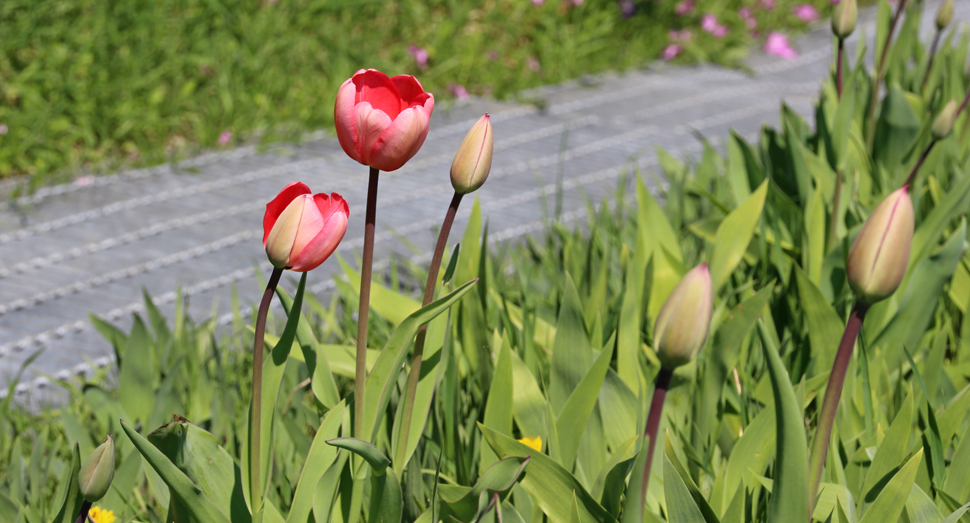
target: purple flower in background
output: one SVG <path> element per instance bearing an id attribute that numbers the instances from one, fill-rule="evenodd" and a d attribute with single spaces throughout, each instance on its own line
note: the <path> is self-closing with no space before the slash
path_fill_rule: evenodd
<path id="1" fill-rule="evenodd" d="M 738 12 L 739 16 L 745 23 L 746 27 L 750 30 L 754 30 L 757 26 L 757 21 L 749 8 L 745 6 L 740 8 Z"/>
<path id="2" fill-rule="evenodd" d="M 451 93 L 459 100 L 463 101 L 469 99 L 469 94 L 464 86 L 459 84 L 455 84 L 450 89 Z"/>
<path id="3" fill-rule="evenodd" d="M 768 36 L 764 45 L 764 50 L 767 54 L 780 57 L 786 60 L 792 60 L 798 57 L 798 53 L 791 47 L 787 36 L 781 33 L 775 32 L 771 32 Z"/>
<path id="4" fill-rule="evenodd" d="M 701 25 L 703 30 L 711 34 L 717 38 L 723 38 L 728 32 L 728 27 L 718 23 L 716 16 L 712 14 L 706 14 L 702 19 Z"/>
<path id="5" fill-rule="evenodd" d="M 571 0 L 571 2 L 574 6 L 578 6 L 583 4 L 584 2 L 584 0 Z"/>
<path id="6" fill-rule="evenodd" d="M 760 3 L 763 8 L 769 11 L 773 10 L 775 7 L 775 0 L 760 0 Z"/>
<path id="7" fill-rule="evenodd" d="M 535 6 L 539 6 L 543 5 L 545 0 L 532 0 L 532 2 Z"/>
<path id="8" fill-rule="evenodd" d="M 682 52 L 682 47 L 677 44 L 670 44 L 661 52 L 661 58 L 666 61 L 671 60 L 677 56 Z"/>
<path id="9" fill-rule="evenodd" d="M 619 7 L 624 18 L 629 18 L 634 15 L 636 10 L 635 5 L 632 0 L 620 0 L 618 3 Z"/>
<path id="10" fill-rule="evenodd" d="M 5 124 L 0 124 L 0 135 L 6 135 L 8 132 L 8 126 Z"/>
<path id="11" fill-rule="evenodd" d="M 527 61 L 527 66 L 533 71 L 539 71 L 541 68 L 539 61 L 532 57 L 530 57 Z"/>
<path id="12" fill-rule="evenodd" d="M 668 33 L 668 39 L 673 42 L 686 42 L 692 40 L 692 32 L 688 29 L 684 29 L 680 31 L 673 31 L 673 30 Z"/>
<path id="13" fill-rule="evenodd" d="M 407 49 L 408 53 L 412 55 L 418 65 L 419 69 L 423 70 L 427 68 L 429 56 L 428 52 L 424 48 L 413 45 L 409 45 Z"/>
<path id="14" fill-rule="evenodd" d="M 694 5 L 694 0 L 682 0 L 674 7 L 675 14 L 682 16 L 688 13 L 693 9 Z"/>
<path id="15" fill-rule="evenodd" d="M 228 130 L 221 133 L 217 141 L 220 146 L 225 146 L 231 141 L 232 137 L 232 133 Z"/>
<path id="16" fill-rule="evenodd" d="M 802 4 L 797 6 L 793 7 L 792 12 L 794 15 L 804 22 L 809 23 L 820 20 L 820 15 L 812 4 Z"/>
<path id="17" fill-rule="evenodd" d="M 487 52 L 487 58 L 491 61 L 495 61 L 499 58 L 499 54 L 496 50 L 491 50 Z"/>

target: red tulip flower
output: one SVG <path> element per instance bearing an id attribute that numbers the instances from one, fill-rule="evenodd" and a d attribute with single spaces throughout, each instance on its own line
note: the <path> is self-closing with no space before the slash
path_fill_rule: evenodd
<path id="1" fill-rule="evenodd" d="M 348 203 L 336 191 L 330 195 L 323 193 L 314 195 L 306 185 L 300 182 L 293 182 L 287 186 L 267 205 L 263 221 L 264 234 L 263 243 L 268 256 L 274 267 L 301 272 L 307 272 L 319 266 L 333 253 L 346 232 L 349 215 Z"/>
<path id="2" fill-rule="evenodd" d="M 335 122 L 338 139 L 345 152 L 352 158 L 362 164 L 384 171 L 392 171 L 400 168 L 417 153 L 426 139 L 434 103 L 433 94 L 425 92 L 417 79 L 409 75 L 401 75 L 390 78 L 382 72 L 372 69 L 361 69 L 341 85 L 337 95 L 335 106 Z"/>

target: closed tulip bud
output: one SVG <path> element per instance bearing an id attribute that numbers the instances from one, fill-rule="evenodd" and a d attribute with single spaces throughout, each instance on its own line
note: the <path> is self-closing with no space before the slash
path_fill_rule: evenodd
<path id="1" fill-rule="evenodd" d="M 332 254 L 345 234 L 349 217 L 349 208 L 347 203 L 338 193 L 313 195 L 305 184 L 295 181 L 282 190 L 276 198 L 267 204 L 263 222 L 264 232 L 263 243 L 267 254 L 274 267 L 288 269 L 298 272 L 305 272 L 316 268 Z"/>
<path id="2" fill-rule="evenodd" d="M 840 39 L 846 39 L 854 30 L 857 23 L 857 13 L 858 9 L 856 0 L 843 0 L 836 5 L 833 11 L 831 22 L 833 33 Z"/>
<path id="3" fill-rule="evenodd" d="M 957 112 L 957 101 L 951 99 L 944 107 L 936 117 L 933 122 L 931 130 L 933 138 L 937 140 L 941 140 L 947 137 L 952 130 Z"/>
<path id="4" fill-rule="evenodd" d="M 941 6 L 937 14 L 936 22 L 936 26 L 939 31 L 944 30 L 951 23 L 954 13 L 954 0 L 946 0 Z"/>
<path id="5" fill-rule="evenodd" d="M 660 310 L 657 317 L 654 332 L 654 348 L 663 368 L 670 370 L 690 362 L 706 341 L 709 331 L 713 310 L 713 285 L 708 267 L 705 262 L 687 273 L 672 291 Z"/>
<path id="6" fill-rule="evenodd" d="M 81 493 L 86 501 L 93 503 L 104 497 L 113 479 L 115 468 L 115 450 L 112 437 L 108 436 L 105 442 L 95 449 L 82 466 L 79 472 L 78 480 Z"/>
<path id="7" fill-rule="evenodd" d="M 851 287 L 859 299 L 869 304 L 877 302 L 893 294 L 903 279 L 909 260 L 914 228 L 914 215 L 913 206 L 906 186 L 892 193 L 880 203 L 865 222 L 850 249 L 846 265 L 847 278 Z"/>
<path id="8" fill-rule="evenodd" d="M 450 173 L 452 184 L 456 192 L 466 194 L 474 191 L 481 187 L 486 180 L 491 166 L 493 150 L 493 138 L 490 117 L 487 113 L 475 123 L 462 142 L 453 161 Z"/>

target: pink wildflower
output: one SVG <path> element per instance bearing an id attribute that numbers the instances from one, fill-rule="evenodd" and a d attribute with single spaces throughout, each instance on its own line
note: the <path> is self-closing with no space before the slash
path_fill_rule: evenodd
<path id="1" fill-rule="evenodd" d="M 746 6 L 740 8 L 738 12 L 739 16 L 745 23 L 746 27 L 750 30 L 754 30 L 757 26 L 757 19 L 753 15 L 750 9 Z"/>
<path id="2" fill-rule="evenodd" d="M 490 50 L 487 54 L 487 58 L 491 61 L 495 61 L 499 58 L 499 54 L 498 52 L 494 50 Z"/>
<path id="3" fill-rule="evenodd" d="M 539 61 L 532 57 L 530 57 L 527 61 L 527 66 L 533 71 L 539 71 L 541 68 Z"/>
<path id="4" fill-rule="evenodd" d="M 5 124 L 0 124 L 0 135 L 5 135 L 7 134 L 9 130 L 7 125 Z"/>
<path id="5" fill-rule="evenodd" d="M 428 52 L 424 48 L 413 45 L 409 45 L 407 49 L 408 53 L 412 55 L 419 69 L 423 70 L 427 68 L 429 56 Z"/>
<path id="6" fill-rule="evenodd" d="M 661 52 L 661 58 L 666 61 L 671 60 L 677 56 L 682 52 L 682 47 L 677 44 L 670 44 Z"/>
<path id="7" fill-rule="evenodd" d="M 810 4 L 803 4 L 793 7 L 792 12 L 794 15 L 804 22 L 811 23 L 819 20 L 820 16 L 816 9 Z"/>
<path id="8" fill-rule="evenodd" d="M 583 4 L 584 2 L 584 0 L 571 0 L 571 2 L 573 5 L 574 6 L 578 6 Z"/>
<path id="9" fill-rule="evenodd" d="M 777 56 L 786 60 L 791 60 L 797 58 L 798 53 L 791 47 L 787 36 L 781 33 L 775 32 L 771 32 L 768 36 L 764 45 L 764 50 L 767 54 Z"/>
<path id="10" fill-rule="evenodd" d="M 452 86 L 450 90 L 453 95 L 459 100 L 463 101 L 469 99 L 469 94 L 464 86 L 459 84 L 455 84 L 457 85 Z"/>
<path id="11" fill-rule="evenodd" d="M 74 180 L 74 184 L 81 187 L 90 185 L 94 183 L 95 179 L 91 174 L 86 176 L 82 176 Z"/>
<path id="12" fill-rule="evenodd" d="M 686 42 L 692 40 L 692 32 L 688 29 L 684 29 L 680 31 L 669 31 L 668 35 L 668 39 L 673 42 Z"/>
<path id="13" fill-rule="evenodd" d="M 232 137 L 232 133 L 228 130 L 221 133 L 217 141 L 220 146 L 225 146 L 231 141 Z"/>
<path id="14" fill-rule="evenodd" d="M 632 17 L 635 13 L 636 8 L 632 0 L 619 0 L 619 7 L 624 18 L 628 18 Z"/>
<path id="15" fill-rule="evenodd" d="M 687 14 L 693 9 L 694 5 L 694 0 L 682 0 L 674 7 L 675 14 L 682 16 Z"/>
<path id="16" fill-rule="evenodd" d="M 775 0 L 761 0 L 761 6 L 765 9 L 769 11 L 773 10 L 775 7 Z"/>
<path id="17" fill-rule="evenodd" d="M 728 32 L 728 27 L 718 23 L 716 16 L 712 14 L 707 14 L 702 19 L 701 25 L 703 30 L 711 34 L 717 38 L 723 38 Z"/>
<path id="18" fill-rule="evenodd" d="M 532 0 L 532 2 L 535 6 L 539 6 L 543 5 L 545 0 Z"/>

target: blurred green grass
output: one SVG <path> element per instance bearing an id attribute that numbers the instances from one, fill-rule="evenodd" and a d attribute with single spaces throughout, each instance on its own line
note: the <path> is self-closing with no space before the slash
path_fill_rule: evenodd
<path id="1" fill-rule="evenodd" d="M 754 9 L 766 27 L 805 26 L 790 13 L 795 0 L 779 0 L 771 11 L 762 7 L 764 0 L 700 0 L 687 17 L 674 14 L 675 1 L 634 1 L 635 15 L 625 16 L 617 0 L 587 0 L 576 6 L 571 0 L 549 0 L 537 6 L 530 0 L 51 0 L 5 0 L 0 3 L 0 178 L 22 176 L 19 191 L 66 180 L 81 172 L 160 163 L 194 154 L 201 149 L 243 142 L 293 140 L 307 130 L 330 129 L 334 96 L 340 84 L 360 67 L 373 67 L 391 74 L 415 74 L 440 102 L 451 99 L 458 85 L 475 95 L 504 98 L 524 89 L 602 71 L 635 67 L 656 60 L 672 28 L 696 27 L 694 45 L 679 61 L 707 60 L 736 65 L 752 39 L 736 12 L 744 4 Z M 699 20 L 704 13 L 714 13 L 733 31 L 719 40 L 700 31 Z M 430 58 L 422 69 L 407 49 L 412 45 L 426 49 Z M 822 9 L 827 0 L 810 0 Z"/>

